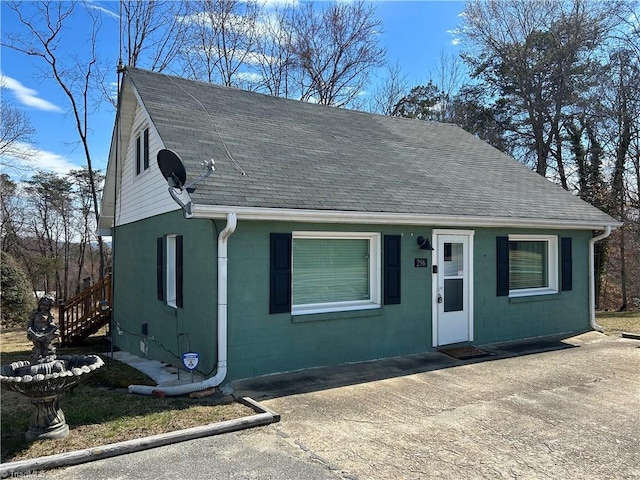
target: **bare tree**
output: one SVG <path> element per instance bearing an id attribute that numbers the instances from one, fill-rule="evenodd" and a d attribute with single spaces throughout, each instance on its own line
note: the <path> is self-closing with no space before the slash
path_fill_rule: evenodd
<path id="1" fill-rule="evenodd" d="M 77 294 L 83 286 L 82 280 L 86 274 L 94 279 L 94 250 L 92 245 L 96 237 L 95 233 L 96 229 L 92 208 L 90 181 L 87 168 L 78 170 L 72 170 L 68 175 L 73 188 L 74 216 L 73 220 L 74 232 L 74 253 L 72 257 L 75 262 L 74 266 L 76 275 L 74 285 L 70 282 L 70 290 Z M 103 185 L 104 175 L 99 171 L 94 173 L 99 185 Z"/>
<path id="2" fill-rule="evenodd" d="M 26 190 L 31 208 L 31 213 L 25 234 L 35 241 L 35 251 L 30 252 L 46 262 L 37 262 L 32 256 L 32 261 L 27 263 L 27 267 L 31 267 L 33 273 L 33 265 L 46 263 L 48 267 L 45 272 L 40 272 L 45 278 L 43 284 L 46 291 L 55 289 L 57 298 L 67 299 L 68 293 L 68 281 L 70 262 L 70 253 L 72 234 L 72 185 L 69 180 L 51 173 L 37 172 L 27 183 Z M 22 254 L 28 256 L 27 252 L 23 250 Z M 50 276 L 54 277 L 52 283 Z"/>
<path id="3" fill-rule="evenodd" d="M 436 107 L 440 110 L 439 117 L 441 122 L 450 122 L 454 121 L 454 111 L 453 106 L 454 98 L 460 91 L 467 76 L 465 66 L 461 57 L 445 50 L 441 50 L 437 62 L 431 67 L 430 76 L 432 82 L 440 88 L 439 101 Z"/>
<path id="4" fill-rule="evenodd" d="M 185 3 L 172 1 L 149 0 L 144 2 L 136 0 L 122 0 L 120 3 L 122 10 L 123 33 L 124 37 L 123 42 L 125 57 L 124 61 L 127 66 L 146 68 L 153 71 L 162 72 L 168 68 L 176 58 L 183 46 L 187 24 L 184 20 L 186 7 Z"/>
<path id="5" fill-rule="evenodd" d="M 296 86 L 300 83 L 298 79 L 300 73 L 297 67 L 297 63 L 291 47 L 293 43 L 293 33 L 290 27 L 293 21 L 293 8 L 289 5 L 277 8 L 272 12 L 263 11 L 257 24 L 258 32 L 256 39 L 256 50 L 258 62 L 256 66 L 260 80 L 258 80 L 258 89 L 263 90 L 270 95 L 289 98 L 296 96 Z"/>
<path id="6" fill-rule="evenodd" d="M 333 2 L 318 12 L 312 2 L 304 3 L 295 12 L 291 28 L 294 33 L 292 50 L 303 73 L 300 86 L 301 99 L 305 101 L 312 100 L 324 105 L 344 106 L 356 99 L 367 83 L 372 69 L 384 65 L 385 49 L 378 44 L 378 33 L 382 30 L 381 22 L 376 18 L 374 5 L 359 1 L 344 3 Z"/>
<path id="7" fill-rule="evenodd" d="M 228 86 L 240 86 L 245 80 L 242 75 L 244 66 L 259 63 L 260 59 L 256 56 L 257 32 L 256 26 L 260 8 L 255 1 L 244 2 L 239 0 L 199 0 L 186 2 L 188 13 L 184 20 L 188 25 L 187 42 L 181 56 L 181 62 L 186 76 L 195 79 L 218 83 Z"/>
<path id="8" fill-rule="evenodd" d="M 32 151 L 31 145 L 33 134 L 36 132 L 29 118 L 24 111 L 14 105 L 6 99 L 6 95 L 3 95 L 1 100 L 0 113 L 0 157 L 4 159 L 16 159 L 22 161 L 27 160 L 31 157 Z M 4 160 L 2 166 L 4 170 L 20 171 L 24 169 L 20 162 L 8 161 Z M 4 85 L 0 82 L 0 88 L 4 90 Z"/>
<path id="9" fill-rule="evenodd" d="M 96 49 L 97 34 L 101 24 L 99 17 L 92 14 L 90 10 L 86 10 L 90 23 L 90 34 L 85 50 L 87 57 L 82 59 L 61 57 L 57 50 L 64 35 L 66 23 L 71 20 L 78 2 L 65 2 L 47 1 L 35 4 L 33 9 L 29 9 L 29 14 L 23 13 L 22 2 L 13 2 L 8 5 L 16 14 L 21 25 L 27 29 L 27 34 L 8 32 L 2 41 L 2 45 L 27 55 L 41 59 L 46 64 L 51 75 L 63 92 L 68 101 L 70 112 L 75 121 L 75 127 L 86 159 L 95 217 L 98 218 L 98 194 L 88 139 L 89 127 L 90 95 L 95 77 L 94 68 L 97 62 Z M 104 275 L 104 252 L 102 238 L 98 237 L 100 257 L 100 276 Z"/>
<path id="10" fill-rule="evenodd" d="M 19 148 L 22 144 L 30 143 L 32 136 L 35 131 L 27 115 L 21 110 L 12 104 L 3 97 L 1 102 L 0 125 L 0 156 L 4 156 L 21 157 L 24 153 L 23 149 Z"/>
<path id="11" fill-rule="evenodd" d="M 366 84 L 372 69 L 383 64 L 385 51 L 377 44 L 377 35 L 380 30 L 380 22 L 375 19 L 375 8 L 361 1 L 353 3 L 332 3 L 319 9 L 311 3 L 295 6 L 291 4 L 267 11 L 257 1 L 223 0 L 199 0 L 185 2 L 186 12 L 181 20 L 188 26 L 179 61 L 181 71 L 189 78 L 226 85 L 263 91 L 272 95 L 340 106 L 354 103 Z"/>
<path id="12" fill-rule="evenodd" d="M 403 73 L 400 65 L 397 61 L 395 64 L 387 64 L 384 75 L 380 82 L 371 95 L 370 102 L 369 111 L 384 115 L 393 115 L 395 107 L 409 90 L 409 82 L 406 74 Z"/>
<path id="13" fill-rule="evenodd" d="M 615 137 L 615 159 L 611 184 L 612 202 L 612 210 L 619 219 L 625 223 L 620 230 L 619 237 L 622 300 L 620 310 L 626 310 L 628 305 L 627 290 L 626 249 L 626 237 L 628 210 L 630 206 L 630 201 L 626 184 L 630 180 L 627 176 L 627 166 L 631 164 L 632 135 L 638 132 L 640 123 L 640 88 L 637 83 L 640 76 L 640 65 L 631 51 L 623 50 L 614 52 L 609 78 L 613 79 L 612 90 L 614 94 L 611 111 L 614 122 L 613 129 Z"/>

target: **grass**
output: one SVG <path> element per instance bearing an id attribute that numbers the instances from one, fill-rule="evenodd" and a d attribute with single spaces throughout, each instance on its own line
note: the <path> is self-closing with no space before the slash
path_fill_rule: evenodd
<path id="1" fill-rule="evenodd" d="M 129 394 L 125 388 L 131 384 L 156 385 L 153 381 L 141 372 L 123 363 L 109 359 L 102 355 L 105 365 L 70 392 L 63 394 L 61 406 L 70 429 L 70 435 L 64 439 L 28 442 L 24 435 L 34 408 L 24 396 L 3 389 L 0 403 L 1 461 L 5 462 L 38 457 L 108 444 L 246 416 L 254 413 L 251 409 L 234 401 L 229 397 L 214 396 L 197 399 L 186 397 L 168 397 L 161 399 L 152 397 Z M 1 363 L 5 365 L 15 361 L 29 359 L 31 351 L 31 343 L 27 340 L 24 328 L 16 329 L 4 329 L 0 334 Z M 108 351 L 108 343 L 94 337 L 86 347 L 71 349 L 58 349 L 58 354 L 92 354 Z"/>
<path id="2" fill-rule="evenodd" d="M 609 335 L 619 335 L 624 332 L 629 333 L 640 334 L 640 310 L 632 310 L 634 311 L 616 312 L 598 312 L 596 316 L 597 323 L 603 327 L 605 333 Z"/>

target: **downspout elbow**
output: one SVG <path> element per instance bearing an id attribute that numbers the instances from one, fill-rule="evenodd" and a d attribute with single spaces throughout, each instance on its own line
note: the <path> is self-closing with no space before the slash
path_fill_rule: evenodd
<path id="1" fill-rule="evenodd" d="M 603 333 L 603 328 L 596 322 L 595 297 L 595 243 L 606 238 L 611 234 L 612 228 L 611 226 L 606 226 L 604 233 L 589 240 L 589 303 L 590 325 L 592 329 Z"/>
<path id="2" fill-rule="evenodd" d="M 224 229 L 220 233 L 218 237 L 218 259 L 220 259 L 222 253 L 223 258 L 226 258 L 227 245 L 227 241 L 230 236 L 234 233 L 237 226 L 237 215 L 234 213 L 227 213 L 227 223 Z"/>

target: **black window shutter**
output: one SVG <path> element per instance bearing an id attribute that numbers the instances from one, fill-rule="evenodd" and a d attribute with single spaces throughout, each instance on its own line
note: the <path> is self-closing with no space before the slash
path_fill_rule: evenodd
<path id="1" fill-rule="evenodd" d="M 509 241 L 508 237 L 496 237 L 497 267 L 497 296 L 509 296 Z"/>
<path id="2" fill-rule="evenodd" d="M 291 312 L 291 287 L 292 277 L 291 266 L 292 244 L 292 235 L 289 233 L 271 233 L 270 238 L 270 303 L 269 312 L 270 314 Z"/>
<path id="3" fill-rule="evenodd" d="M 176 236 L 176 305 L 179 309 L 183 307 L 183 237 L 183 235 Z"/>
<path id="4" fill-rule="evenodd" d="M 572 238 L 566 237 L 561 239 L 561 260 L 562 264 L 561 273 L 561 291 L 572 291 Z"/>
<path id="5" fill-rule="evenodd" d="M 136 139 L 136 150 L 135 154 L 136 162 L 136 174 L 139 175 L 141 171 L 141 141 L 139 135 Z"/>
<path id="6" fill-rule="evenodd" d="M 157 240 L 157 299 L 163 301 L 164 299 L 164 238 L 160 236 Z"/>
<path id="7" fill-rule="evenodd" d="M 145 170 L 149 168 L 149 130 L 147 127 L 144 131 L 143 138 L 143 143 L 144 149 L 143 151 L 144 169 Z"/>
<path id="8" fill-rule="evenodd" d="M 384 235 L 384 305 L 401 304 L 401 236 L 397 235 Z"/>

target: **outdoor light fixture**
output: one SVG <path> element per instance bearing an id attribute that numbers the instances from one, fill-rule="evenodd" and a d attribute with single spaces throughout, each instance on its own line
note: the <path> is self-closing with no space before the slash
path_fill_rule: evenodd
<path id="1" fill-rule="evenodd" d="M 432 251 L 434 250 L 428 238 L 422 237 L 424 236 L 419 236 L 417 239 L 417 244 L 419 245 L 419 249 Z"/>

